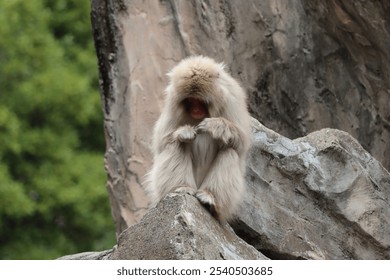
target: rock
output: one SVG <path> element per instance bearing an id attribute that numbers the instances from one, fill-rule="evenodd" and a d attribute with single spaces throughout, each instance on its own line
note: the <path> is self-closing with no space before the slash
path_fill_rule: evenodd
<path id="1" fill-rule="evenodd" d="M 105 260 L 109 259 L 110 256 L 113 250 L 114 249 L 109 249 L 111 250 L 107 250 L 100 252 L 86 252 L 70 255 L 63 256 L 57 259 L 60 260 Z"/>
<path id="2" fill-rule="evenodd" d="M 107 146 L 105 160 L 108 177 L 108 190 L 118 234 L 141 219 L 145 212 L 147 202 L 142 187 L 142 178 L 151 165 L 150 138 L 153 125 L 159 114 L 167 79 L 165 73 L 184 57 L 194 54 L 203 54 L 224 62 L 246 90 L 252 115 L 268 127 L 292 139 L 326 127 L 338 128 L 351 134 L 377 159 L 390 169 L 390 85 L 390 4 L 386 1 L 352 1 L 288 0 L 240 1 L 239 5 L 233 0 L 209 1 L 186 1 L 92 0 L 92 25 L 99 65 L 101 93 L 105 120 L 104 124 Z"/>
<path id="3" fill-rule="evenodd" d="M 150 210 L 139 223 L 130 227 L 119 236 L 118 245 L 109 258 L 112 259 L 167 259 L 171 260 L 182 259 L 188 260 L 193 259 L 227 259 L 231 260 L 244 259 L 267 259 L 265 256 L 236 236 L 234 232 L 228 224 L 224 225 L 219 224 L 201 205 L 195 197 L 188 195 L 170 194 L 157 205 L 157 207 Z"/>
<path id="4" fill-rule="evenodd" d="M 254 119 L 254 142 L 248 159 L 247 176 L 248 193 L 238 215 L 238 222 L 233 226 L 237 234 L 271 259 L 390 259 L 390 175 L 379 162 L 363 149 L 355 139 L 345 132 L 333 129 L 325 129 L 312 133 L 305 137 L 291 140 L 268 129 Z"/>
<path id="5" fill-rule="evenodd" d="M 174 260 L 189 260 L 193 259 L 200 260 L 205 259 L 209 260 L 218 259 L 232 260 L 249 259 L 268 259 L 254 248 L 237 236 L 228 224 L 222 225 L 215 219 L 210 214 L 198 201 L 195 197 L 189 195 L 171 193 L 157 205 L 157 207 L 152 209 L 145 215 L 141 221 L 122 232 L 118 239 L 118 244 L 112 249 L 99 252 L 88 252 L 60 257 L 59 260 L 105 260 L 109 259 L 113 260 L 128 259 L 151 260 L 159 259 Z"/>

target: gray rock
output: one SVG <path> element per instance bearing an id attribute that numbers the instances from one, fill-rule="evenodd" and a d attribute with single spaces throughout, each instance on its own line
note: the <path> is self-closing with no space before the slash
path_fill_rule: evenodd
<path id="1" fill-rule="evenodd" d="M 305 137 L 293 140 L 282 136 L 254 121 L 254 143 L 250 153 L 247 168 L 247 176 L 248 192 L 239 214 L 239 221 L 233 227 L 239 235 L 270 258 L 287 259 L 390 259 L 390 175 L 379 162 L 363 149 L 355 139 L 345 132 L 333 129 L 325 129 L 312 133 Z"/>
<path id="2" fill-rule="evenodd" d="M 60 260 L 108 260 L 113 250 L 114 249 L 109 249 L 111 250 L 100 251 L 102 252 L 86 252 L 75 254 L 63 256 L 57 259 Z"/>
<path id="3" fill-rule="evenodd" d="M 119 236 L 118 245 L 109 258 L 114 259 L 189 259 L 227 259 L 231 260 L 246 259 L 268 259 L 254 248 L 238 238 L 228 224 L 222 225 L 215 220 L 201 205 L 195 197 L 188 195 L 170 194 L 158 204 L 156 208 L 150 210 L 139 223 L 130 227 Z"/>
<path id="4" fill-rule="evenodd" d="M 174 193 L 169 195 L 158 204 L 156 208 L 150 210 L 143 218 L 140 222 L 128 228 L 119 236 L 118 243 L 113 249 L 107 250 L 100 252 L 88 252 L 64 256 L 58 260 L 99 260 L 138 259 L 142 260 L 149 259 L 183 259 L 187 260 L 194 259 L 225 259 L 229 260 L 250 259 L 268 259 L 253 247 L 245 242 L 235 234 L 231 227 L 227 224 L 222 225 L 212 217 L 209 213 L 198 201 L 195 197 L 188 195 Z"/>

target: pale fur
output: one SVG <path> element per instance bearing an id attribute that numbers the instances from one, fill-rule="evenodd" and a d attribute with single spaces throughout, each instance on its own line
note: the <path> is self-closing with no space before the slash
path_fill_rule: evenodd
<path id="1" fill-rule="evenodd" d="M 153 166 L 147 176 L 146 190 L 149 196 L 152 208 L 167 194 L 174 191 L 192 193 L 222 221 L 231 219 L 241 200 L 245 189 L 244 177 L 246 156 L 250 145 L 251 137 L 250 116 L 247 109 L 245 93 L 238 83 L 225 71 L 224 66 L 207 57 L 195 56 L 183 60 L 169 73 L 170 83 L 166 89 L 166 99 L 161 115 L 154 128 L 152 150 L 154 158 Z M 183 100 L 190 96 L 200 98 L 208 104 L 209 116 L 201 121 L 196 121 L 190 117 L 182 104 Z"/>

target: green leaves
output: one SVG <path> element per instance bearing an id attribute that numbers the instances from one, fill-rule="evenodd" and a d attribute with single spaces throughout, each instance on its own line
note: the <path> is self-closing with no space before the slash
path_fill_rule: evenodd
<path id="1" fill-rule="evenodd" d="M 105 186 L 105 173 L 103 167 L 104 142 L 101 106 L 98 90 L 97 65 L 92 42 L 89 19 L 89 0 L 37 0 L 33 1 L 15 0 L 0 0 L 0 184 L 0 258 L 21 259 L 40 258 L 53 258 L 83 250 L 98 250 L 111 247 L 115 241 L 115 233 Z"/>

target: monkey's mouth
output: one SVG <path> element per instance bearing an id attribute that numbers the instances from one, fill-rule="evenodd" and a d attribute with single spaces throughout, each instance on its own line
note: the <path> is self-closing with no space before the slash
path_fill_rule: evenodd
<path id="1" fill-rule="evenodd" d="M 189 97 L 184 100 L 184 103 L 187 111 L 193 119 L 200 120 L 205 118 L 208 114 L 208 108 L 207 104 L 203 101 L 199 99 L 193 97 Z"/>

